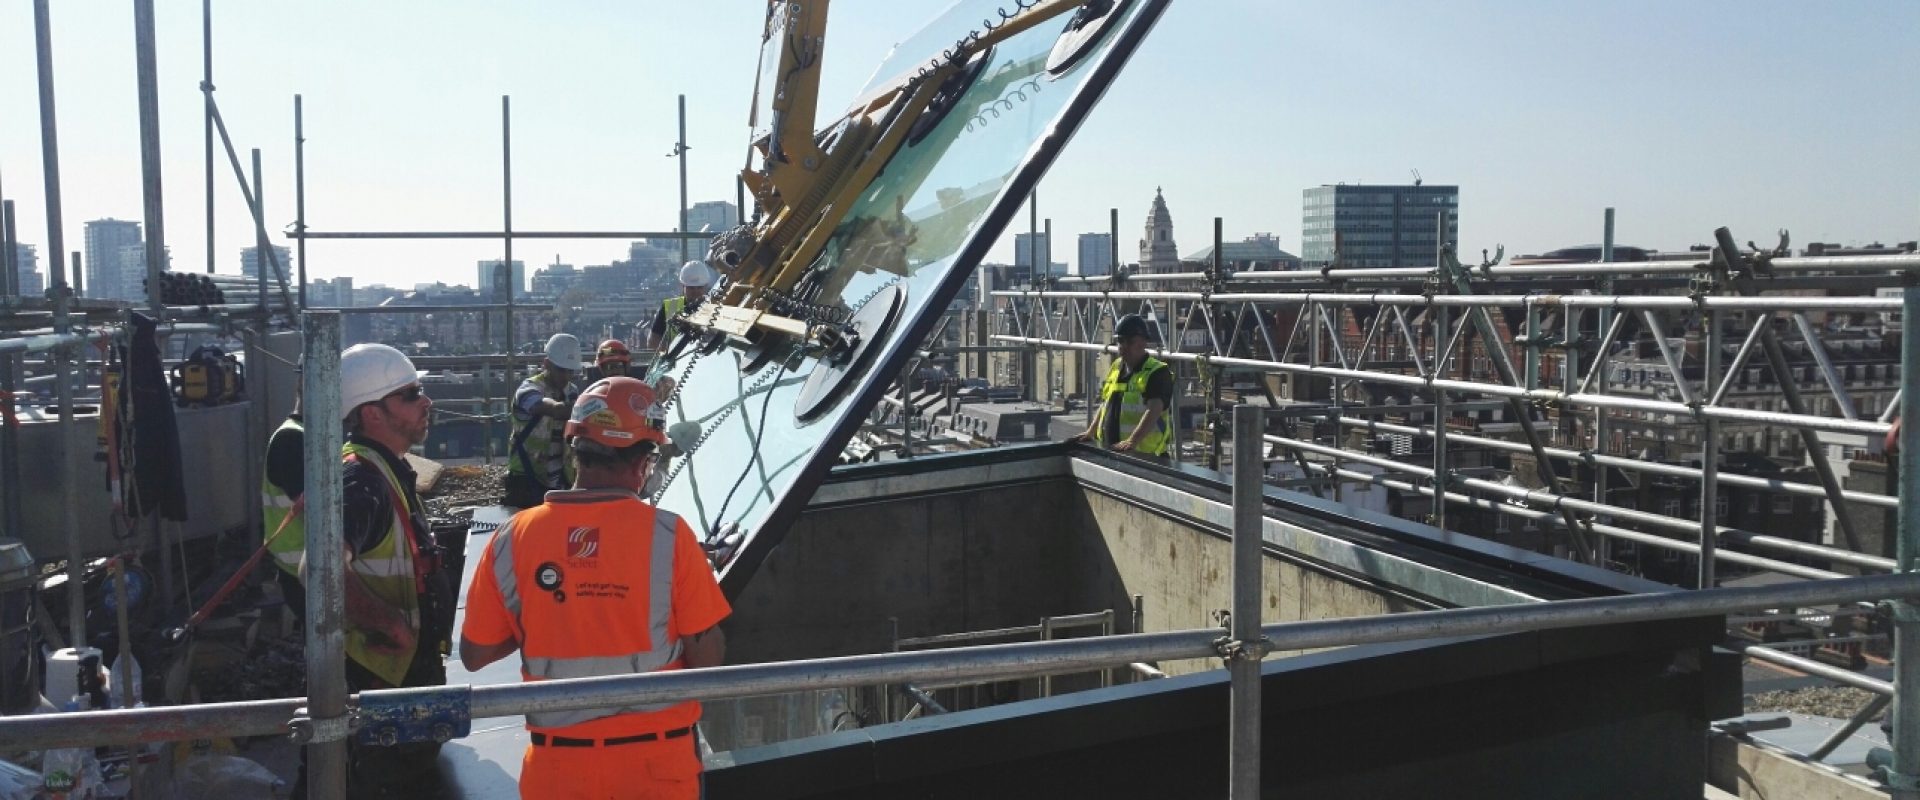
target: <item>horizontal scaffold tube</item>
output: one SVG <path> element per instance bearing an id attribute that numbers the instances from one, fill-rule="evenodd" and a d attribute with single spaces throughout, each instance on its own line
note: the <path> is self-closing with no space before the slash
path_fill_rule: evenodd
<path id="1" fill-rule="evenodd" d="M 1188 302 L 1235 303 L 1257 303 L 1277 305 L 1307 305 L 1319 303 L 1417 307 L 1447 306 L 1458 307 L 1542 307 L 1597 308 L 1619 310 L 1688 310 L 1701 308 L 1731 310 L 1797 310 L 1897 311 L 1902 303 L 1898 297 L 1762 296 L 1676 296 L 1543 294 L 1485 295 L 1429 295 L 1405 293 L 1255 293 L 1168 291 L 1140 291 L 1030 290 L 996 290 L 991 295 L 1005 298 L 1058 299 L 1167 300 Z"/>
<path id="2" fill-rule="evenodd" d="M 1476 394 L 1527 401 L 1646 412 L 1738 422 L 1779 425 L 1876 437 L 1884 436 L 1892 426 L 1886 423 L 1711 406 L 1694 407 L 1682 403 L 1586 393 L 1573 393 L 1552 389 L 1528 389 L 1507 385 L 1460 380 L 1423 378 L 1418 376 L 1242 358 L 1159 351 L 1151 351 L 1159 360 L 1193 362 L 1204 360 L 1214 366 L 1273 371 Z M 994 334 L 992 340 L 1050 348 L 1102 352 L 1116 352 L 1112 346 L 1041 338 Z"/>
<path id="3" fill-rule="evenodd" d="M 1714 555 L 1717 562 L 1735 564 L 1813 580 L 1830 580 L 1848 577 L 1841 573 L 1785 562 L 1737 551 L 1716 548 Z M 1536 510 L 1509 502 L 1500 501 L 1448 491 L 1443 498 L 1448 502 L 1510 515 L 1545 525 L 1565 527 L 1565 521 L 1560 515 Z M 1696 543 L 1604 524 L 1587 524 L 1593 532 L 1612 538 L 1699 556 L 1702 548 Z M 1432 486 L 1392 479 L 1380 474 L 1373 474 L 1309 463 L 1308 468 L 1313 471 L 1403 491 L 1414 492 L 1430 497 L 1436 494 Z"/>
<path id="4" fill-rule="evenodd" d="M 1590 515 L 1612 517 L 1699 536 L 1703 528 L 1699 522 L 1594 502 L 1553 492 L 1543 488 L 1532 489 L 1476 478 L 1454 476 L 1447 479 L 1449 484 L 1500 495 L 1516 501 L 1537 502 L 1548 508 L 1563 507 Z M 1885 558 L 1717 525 L 1719 536 L 1734 542 L 1790 552 L 1799 555 L 1840 561 L 1868 568 L 1890 571 L 1896 566 L 1892 559 Z M 1268 434 L 1266 441 L 1301 451 L 1380 467 L 1387 470 L 1433 478 L 1433 468 L 1386 458 L 1349 452 L 1330 446 Z"/>
<path id="5" fill-rule="evenodd" d="M 1625 277 L 1706 273 L 1712 265 L 1704 259 L 1699 260 L 1508 265 L 1466 269 L 1468 275 L 1479 278 L 1574 276 L 1598 276 Z M 1222 276 L 1224 282 L 1267 282 L 1332 279 L 1353 280 L 1391 279 L 1425 279 L 1435 276 L 1434 267 L 1399 267 L 1395 268 L 1344 268 L 1238 271 Z M 1901 255 L 1773 258 L 1769 262 L 1769 272 L 1875 272 L 1920 271 L 1920 255 Z M 1123 281 L 1203 281 L 1208 276 L 1203 272 L 1181 273 L 1138 273 L 1124 276 Z M 1113 276 L 1073 276 L 1056 279 L 1059 283 L 1096 283 L 1113 280 Z"/>
<path id="6" fill-rule="evenodd" d="M 1590 462 L 1598 465 L 1694 480 L 1701 479 L 1702 471 L 1697 468 L 1549 447 L 1545 451 L 1549 456 L 1572 462 Z M 1796 482 L 1719 472 L 1717 477 L 1720 484 L 1748 487 L 1783 493 L 1825 498 L 1826 491 L 1817 484 Z M 1432 438 L 1434 430 L 1430 425 L 1413 426 L 1353 417 L 1340 417 L 1339 422 L 1344 426 Z M 1529 455 L 1532 449 L 1525 443 L 1494 439 L 1449 431 L 1447 435 L 1449 443 L 1461 443 Z M 1842 494 L 1845 500 L 1882 508 L 1897 508 L 1898 497 L 1845 489 Z"/>
<path id="7" fill-rule="evenodd" d="M 1002 680 L 1121 666 L 1134 662 L 1215 657 L 1219 628 L 1134 634 L 661 672 L 641 675 L 557 680 L 472 687 L 469 714 L 474 719 L 540 712 L 610 708 L 650 703 L 723 699 L 875 684 Z M 1920 596 L 1920 574 L 1892 574 L 1754 587 L 1672 592 L 1270 624 L 1260 629 L 1272 650 L 1288 651 L 1461 636 L 1487 635 L 1726 614 L 1732 612 Z M 16 750 L 284 733 L 299 699 L 23 716 L 0 718 L 0 748 Z M 404 703 L 433 696 L 435 689 L 398 689 L 363 693 L 360 698 Z"/>

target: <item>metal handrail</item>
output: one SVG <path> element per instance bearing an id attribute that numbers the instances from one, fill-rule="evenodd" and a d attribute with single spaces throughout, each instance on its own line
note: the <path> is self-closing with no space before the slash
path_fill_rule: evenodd
<path id="1" fill-rule="evenodd" d="M 1214 657 L 1221 629 L 1135 634 L 683 670 L 627 676 L 555 680 L 468 688 L 471 718 L 502 717 L 538 712 L 615 708 L 639 704 L 748 697 L 842 686 L 1022 678 L 1053 672 L 1082 671 L 1141 662 Z M 1920 574 L 1891 574 L 1759 587 L 1715 589 L 1270 624 L 1259 628 L 1270 650 L 1290 651 L 1462 636 L 1500 634 L 1724 614 L 1729 612 L 1920 596 Z M 37 749 L 219 737 L 284 734 L 304 698 L 0 718 L 0 747 Z M 361 692 L 355 702 L 416 703 L 449 689 L 440 687 Z"/>

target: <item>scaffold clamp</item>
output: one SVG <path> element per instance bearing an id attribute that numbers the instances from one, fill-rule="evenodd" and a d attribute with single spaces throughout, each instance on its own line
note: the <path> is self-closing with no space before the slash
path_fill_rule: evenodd
<path id="1" fill-rule="evenodd" d="M 468 735 L 471 730 L 471 688 L 463 686 L 412 688 L 389 699 L 384 692 L 362 692 L 359 697 L 359 715 L 362 720 L 355 739 L 363 745 L 391 746 L 412 743 L 441 743 Z"/>
<path id="2" fill-rule="evenodd" d="M 1869 751 L 1865 762 L 1873 774 L 1889 791 L 1898 792 L 1920 790 L 1920 775 L 1906 774 L 1895 771 L 1893 767 L 1893 754 L 1889 748 L 1873 747 Z"/>
<path id="3" fill-rule="evenodd" d="M 1909 601 L 1901 600 L 1882 601 L 1881 606 L 1891 620 L 1897 623 L 1913 623 L 1920 622 L 1920 605 Z"/>
<path id="4" fill-rule="evenodd" d="M 303 745 L 346 740 L 359 725 L 358 715 L 351 711 L 341 716 L 317 719 L 310 716 L 307 707 L 296 708 L 295 717 L 288 722 L 290 741 Z"/>
<path id="5" fill-rule="evenodd" d="M 1214 645 L 1215 650 L 1224 661 L 1229 663 L 1241 660 L 1259 661 L 1272 651 L 1270 640 L 1263 636 L 1247 641 L 1235 640 L 1230 637 L 1223 636 L 1215 640 Z"/>

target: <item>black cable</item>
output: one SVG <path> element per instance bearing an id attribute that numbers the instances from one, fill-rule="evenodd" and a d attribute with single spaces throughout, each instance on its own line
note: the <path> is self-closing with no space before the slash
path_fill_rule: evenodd
<path id="1" fill-rule="evenodd" d="M 759 422 L 755 428 L 749 457 L 739 477 L 733 485 L 713 519 L 718 523 L 724 523 L 727 509 L 736 492 L 750 474 L 756 462 L 760 460 L 760 443 L 767 426 L 766 421 L 771 399 L 779 385 L 779 378 L 787 372 L 789 361 L 782 360 L 779 370 L 768 384 Z"/>

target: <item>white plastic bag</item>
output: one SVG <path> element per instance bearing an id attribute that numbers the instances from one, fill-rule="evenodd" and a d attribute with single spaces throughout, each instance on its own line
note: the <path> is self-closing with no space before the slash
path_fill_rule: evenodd
<path id="1" fill-rule="evenodd" d="M 44 785 L 44 778 L 38 773 L 5 761 L 0 761 L 0 800 L 33 800 Z"/>
<path id="2" fill-rule="evenodd" d="M 243 757 L 213 753 L 191 756 L 176 769 L 175 780 L 178 796 L 200 800 L 256 800 L 284 795 L 285 788 L 282 781 L 264 766 Z"/>

